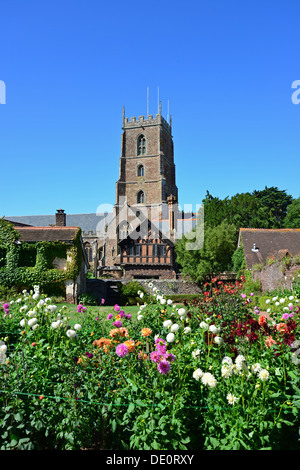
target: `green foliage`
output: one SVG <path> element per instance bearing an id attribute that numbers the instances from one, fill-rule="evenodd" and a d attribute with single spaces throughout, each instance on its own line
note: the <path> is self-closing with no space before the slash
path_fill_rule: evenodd
<path id="1" fill-rule="evenodd" d="M 263 208 L 265 208 L 267 217 L 269 221 L 270 227 L 266 228 L 283 228 L 284 220 L 287 214 L 287 210 L 289 205 L 291 204 L 293 200 L 292 196 L 286 194 L 286 190 L 280 190 L 276 187 L 272 187 L 268 188 L 266 186 L 264 190 L 256 190 L 252 193 L 258 200 Z"/>
<path id="2" fill-rule="evenodd" d="M 286 191 L 282 191 L 275 187 L 265 187 L 265 190 L 255 190 L 251 193 L 248 192 L 234 195 L 230 198 L 221 199 L 213 197 L 208 191 L 204 200 L 205 223 L 213 227 L 218 225 L 225 220 L 230 224 L 234 224 L 238 228 L 279 228 L 291 226 L 292 225 L 285 225 L 289 223 L 296 224 L 299 217 L 299 204 L 294 203 L 292 196 L 286 194 Z M 290 214 L 287 219 L 287 214 Z"/>
<path id="3" fill-rule="evenodd" d="M 173 301 L 171 302 L 181 303 L 185 301 L 191 301 L 199 299 L 199 297 L 202 297 L 202 294 L 169 294 L 165 296 L 167 300 L 168 299 Z"/>
<path id="4" fill-rule="evenodd" d="M 240 278 L 241 275 L 243 275 L 246 268 L 246 264 L 243 246 L 242 247 L 242 243 L 234 252 L 232 256 L 233 271 L 236 273 L 237 278 Z"/>
<path id="5" fill-rule="evenodd" d="M 183 274 L 188 276 L 197 283 L 203 282 L 220 272 L 233 269 L 239 277 L 246 268 L 242 247 L 236 249 L 238 232 L 240 228 L 280 228 L 286 226 L 297 226 L 299 214 L 299 203 L 289 195 L 275 187 L 265 187 L 265 190 L 256 190 L 251 193 L 236 194 L 230 198 L 220 199 L 211 195 L 208 191 L 203 202 L 202 216 L 205 228 L 204 244 L 201 249 L 188 251 L 186 247 L 191 239 L 191 235 L 195 234 L 195 239 L 201 238 L 201 225 L 198 220 L 196 227 L 192 233 L 178 241 L 176 245 L 177 261 L 182 270 Z"/>
<path id="6" fill-rule="evenodd" d="M 257 263 L 252 266 L 252 271 L 254 272 L 258 271 L 262 271 L 264 267 L 265 266 L 261 263 Z"/>
<path id="7" fill-rule="evenodd" d="M 256 280 L 254 281 L 251 276 L 252 275 L 248 276 L 246 274 L 246 282 L 244 288 L 245 293 L 249 295 L 250 293 L 259 294 L 262 292 L 262 288 L 261 284 L 259 280 Z"/>
<path id="8" fill-rule="evenodd" d="M 78 299 L 78 303 L 89 306 L 93 306 L 97 305 L 97 302 L 95 297 L 91 294 L 84 293 L 86 294 L 81 294 Z"/>
<path id="9" fill-rule="evenodd" d="M 9 287 L 9 288 L 5 286 L 1 285 L 0 286 L 0 301 L 3 301 L 8 298 L 12 298 L 17 294 L 17 290 L 16 287 Z"/>
<path id="10" fill-rule="evenodd" d="M 242 296 L 244 284 L 225 286 L 215 279 L 206 288 L 211 295 L 199 298 L 179 309 L 152 289 L 151 300 L 140 309 L 141 314 L 135 322 L 125 315 L 121 317 L 123 330 L 119 330 L 114 326 L 119 310 L 113 306 L 111 319 L 93 314 L 93 307 L 77 315 L 76 326 L 71 327 L 65 306 L 58 308 L 53 301 L 44 295 L 34 296 L 25 292 L 9 304 L 9 314 L 0 314 L 0 366 L 1 378 L 0 411 L 0 450 L 78 450 L 87 448 L 121 450 L 258 450 L 267 449 L 276 450 L 299 449 L 299 435 L 295 438 L 299 425 L 300 392 L 299 385 L 299 368 L 289 341 L 293 337 L 299 338 L 299 313 L 295 311 L 293 319 L 282 320 L 282 306 L 270 305 L 272 318 L 262 326 L 252 313 L 250 301 Z M 165 350 L 163 356 L 170 369 L 164 374 L 159 371 L 159 363 L 154 362 L 152 353 L 159 350 L 158 342 Z M 122 356 L 118 356 L 116 348 L 129 340 L 133 341 L 132 349 Z M 284 336 L 275 325 L 285 323 L 288 332 Z M 272 335 L 276 343 L 271 347 L 266 347 L 266 340 Z"/>
<path id="11" fill-rule="evenodd" d="M 284 227 L 287 228 L 300 228 L 300 198 L 293 200 L 289 206 L 287 208 L 287 212 L 284 221 Z"/>
<path id="12" fill-rule="evenodd" d="M 16 242 L 18 240 L 19 236 L 18 232 L 15 230 L 11 223 L 8 222 L 3 219 L 0 219 L 0 246 L 3 247 L 8 248 L 10 247 L 12 243 Z"/>
<path id="13" fill-rule="evenodd" d="M 224 221 L 216 227 L 205 226 L 205 230 L 203 248 L 188 250 L 187 245 L 191 240 L 192 234 L 188 238 L 184 236 L 176 243 L 175 249 L 177 256 L 177 263 L 181 266 L 183 274 L 189 276 L 194 282 L 199 283 L 203 282 L 211 278 L 217 273 L 227 271 L 232 269 L 232 256 L 236 248 L 237 240 L 237 230 L 235 226 Z M 198 233 L 200 229 L 197 225 L 194 231 L 196 239 L 202 235 Z"/>
<path id="14" fill-rule="evenodd" d="M 138 293 L 142 292 L 146 296 L 147 292 L 145 288 L 137 281 L 130 281 L 127 283 L 119 283 L 118 285 L 118 289 L 120 296 L 120 301 L 122 305 L 136 305 L 138 301 L 139 303 L 140 301 L 140 294 Z"/>
<path id="15" fill-rule="evenodd" d="M 35 244 L 23 243 L 21 244 L 19 251 L 19 261 L 18 263 L 20 267 L 33 267 L 36 265 L 37 257 L 37 248 Z"/>
<path id="16" fill-rule="evenodd" d="M 19 237 L 18 233 L 9 222 L 0 219 L 0 285 L 10 288 L 14 286 L 19 290 L 31 288 L 34 284 L 39 284 L 43 289 L 49 293 L 59 295 L 64 289 L 64 281 L 71 279 L 76 279 L 80 271 L 81 265 L 80 231 L 79 229 L 73 245 L 69 247 L 66 243 L 60 242 L 45 242 L 15 244 Z M 55 257 L 66 259 L 68 254 L 70 260 L 68 260 L 66 270 L 63 271 L 52 267 Z"/>

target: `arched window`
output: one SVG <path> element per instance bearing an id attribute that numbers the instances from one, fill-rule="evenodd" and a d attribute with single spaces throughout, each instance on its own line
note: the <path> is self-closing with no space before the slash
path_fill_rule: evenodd
<path id="1" fill-rule="evenodd" d="M 144 193 L 143 191 L 139 191 L 137 195 L 137 203 L 140 204 L 144 203 L 145 197 L 144 198 Z"/>
<path id="2" fill-rule="evenodd" d="M 145 135 L 141 135 L 140 137 L 139 135 L 137 146 L 137 154 L 140 155 L 145 155 L 146 153 L 146 140 L 144 136 Z"/>
<path id="3" fill-rule="evenodd" d="M 138 169 L 137 173 L 139 177 L 144 176 L 144 167 L 143 165 L 139 165 L 138 168 Z"/>

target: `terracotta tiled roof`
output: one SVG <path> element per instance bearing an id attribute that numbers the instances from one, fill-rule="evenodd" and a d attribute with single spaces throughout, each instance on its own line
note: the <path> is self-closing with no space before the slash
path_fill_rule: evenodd
<path id="1" fill-rule="evenodd" d="M 20 234 L 20 241 L 28 242 L 49 241 L 56 241 L 71 242 L 75 239 L 77 232 L 78 234 L 79 227 L 32 227 L 27 227 L 15 226 L 15 228 Z"/>
<path id="2" fill-rule="evenodd" d="M 300 229 L 253 229 L 241 228 L 239 235 L 239 245 L 242 243 L 244 250 L 247 267 L 250 269 L 256 264 L 266 264 L 268 257 L 279 261 L 286 254 L 293 256 L 300 254 Z"/>

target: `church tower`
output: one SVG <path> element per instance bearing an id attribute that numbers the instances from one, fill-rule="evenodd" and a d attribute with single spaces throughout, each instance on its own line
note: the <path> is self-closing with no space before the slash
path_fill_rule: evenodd
<path id="1" fill-rule="evenodd" d="M 115 214 L 117 215 L 124 201 L 131 207 L 136 209 L 141 208 L 146 208 L 161 218 L 163 209 L 168 207 L 168 197 L 172 195 L 175 202 L 178 202 L 178 191 L 175 180 L 174 148 L 172 135 L 171 122 L 171 117 L 169 123 L 161 116 L 161 103 L 159 107 L 159 112 L 156 116 L 148 115 L 146 119 L 144 116 L 132 117 L 130 120 L 125 117 L 125 111 L 123 107 L 123 130 L 121 144 L 121 152 L 119 172 L 119 178 L 116 184 L 116 195 Z"/>
<path id="2" fill-rule="evenodd" d="M 160 104 L 158 114 L 154 117 L 153 115 L 134 117 L 127 119 L 123 107 L 123 120 L 121 144 L 121 153 L 119 165 L 119 178 L 116 184 L 116 199 L 113 216 L 106 233 L 103 247 L 105 255 L 105 263 L 103 272 L 107 272 L 115 277 L 121 277 L 130 279 L 147 278 L 176 278 L 176 267 L 174 245 L 174 237 L 176 233 L 176 208 L 178 200 L 178 192 L 175 180 L 174 150 L 171 126 L 171 118 L 169 123 L 162 117 Z"/>

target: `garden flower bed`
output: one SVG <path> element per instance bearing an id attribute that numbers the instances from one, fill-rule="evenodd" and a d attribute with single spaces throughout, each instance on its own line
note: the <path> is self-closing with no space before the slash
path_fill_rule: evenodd
<path id="1" fill-rule="evenodd" d="M 267 303 L 268 315 L 261 315 L 259 311 L 243 293 L 243 282 L 227 287 L 214 278 L 203 298 L 186 304 L 182 307 L 176 306 L 155 289 L 151 289 L 150 301 L 146 304 L 141 293 L 141 303 L 136 321 L 116 304 L 109 315 L 95 317 L 90 307 L 78 306 L 78 321 L 72 324 L 62 308 L 58 308 L 52 299 L 40 294 L 38 286 L 3 304 L 0 323 L 0 368 L 1 374 L 0 449 L 83 449 L 88 448 L 125 450 L 220 450 L 299 449 L 299 412 L 300 404 L 298 343 L 299 339 L 299 299 L 290 297 L 283 299 L 273 298 Z"/>

